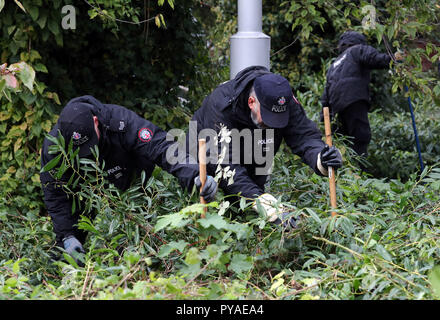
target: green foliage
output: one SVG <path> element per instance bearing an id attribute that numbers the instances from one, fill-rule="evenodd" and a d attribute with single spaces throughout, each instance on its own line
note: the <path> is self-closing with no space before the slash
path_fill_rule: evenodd
<path id="1" fill-rule="evenodd" d="M 402 112 L 395 112 L 392 114 L 386 114 L 377 109 L 370 117 L 372 129 L 372 141 L 369 148 L 370 154 L 368 159 L 371 164 L 369 169 L 373 175 L 379 176 L 398 177 L 402 179 L 407 179 L 412 173 L 420 171 L 420 167 L 410 112 L 406 110 Z M 415 112 L 415 116 L 420 143 L 422 150 L 422 159 L 425 164 L 433 164 L 440 163 L 440 147 L 436 140 L 440 133 L 440 124 L 438 118 L 436 108 L 417 108 Z"/>
<path id="2" fill-rule="evenodd" d="M 20 237 L 14 239 L 24 259 L 1 260 L 2 276 L 0 286 L 3 297 L 21 299 L 241 299 L 430 299 L 436 298 L 438 284 L 436 263 L 440 254 L 438 236 L 440 201 L 440 168 L 427 168 L 419 179 L 413 174 L 405 184 L 398 180 L 385 181 L 357 175 L 350 163 L 338 173 L 338 216 L 330 217 L 327 179 L 310 173 L 310 169 L 285 153 L 278 154 L 275 163 L 274 175 L 270 183 L 270 192 L 281 199 L 299 221 L 299 228 L 289 233 L 265 221 L 263 214 L 252 211 L 245 201 L 238 203 L 243 212 L 237 217 L 237 208 L 231 206 L 223 213 L 219 210 L 226 199 L 219 195 L 217 201 L 209 204 L 206 217 L 201 217 L 204 205 L 198 203 L 197 192 L 186 194 L 175 184 L 175 178 L 159 169 L 155 170 L 151 179 L 145 182 L 145 174 L 129 189 L 124 193 L 105 181 L 105 173 L 99 163 L 86 159 L 75 159 L 76 153 L 64 151 L 62 137 L 54 140 L 53 152 L 60 152 L 59 162 L 42 169 L 62 168 L 61 162 L 80 163 L 84 183 L 72 188 L 73 180 L 65 187 L 70 196 L 83 201 L 83 215 L 78 227 L 90 232 L 86 242 L 85 267 L 80 267 L 69 257 L 64 254 L 64 260 L 39 259 L 30 263 L 29 253 L 36 249 Z M 30 229 L 42 233 L 41 218 L 33 217 L 34 227 L 15 225 L 15 233 L 27 236 Z M 0 218 L 9 234 L 10 217 L 17 219 L 15 214 L 5 213 Z M 46 237 L 37 244 L 48 246 L 50 237 Z M 6 250 L 4 241 L 0 251 Z"/>
<path id="3" fill-rule="evenodd" d="M 200 83 L 201 78 L 208 79 L 208 74 L 202 75 L 194 65 L 207 66 L 207 52 L 204 46 L 203 34 L 199 33 L 200 24 L 191 12 L 197 12 L 198 6 L 195 1 L 150 1 L 146 2 L 129 0 L 107 1 L 83 1 L 59 0 L 55 1 L 41 0 L 22 0 L 24 11 L 11 1 L 7 3 L 0 13 L 0 37 L 1 55 L 0 62 L 14 63 L 23 59 L 22 55 L 37 54 L 39 61 L 33 68 L 40 72 L 39 77 L 52 91 L 57 92 L 63 105 L 72 98 L 86 94 L 92 95 L 104 102 L 122 105 L 133 109 L 143 115 L 148 112 L 147 118 L 163 111 L 157 124 L 165 128 L 180 126 L 182 122 L 178 115 L 171 119 L 168 114 L 188 112 L 188 108 L 193 110 L 199 105 L 193 104 L 183 109 L 178 98 L 183 96 L 178 86 L 188 87 L 192 96 L 203 88 Z M 67 5 L 73 5 L 76 29 L 63 29 L 62 20 L 68 15 L 61 10 Z"/>
<path id="4" fill-rule="evenodd" d="M 1 122 L 0 129 L 2 135 L 0 139 L 1 163 L 0 170 L 0 187 L 2 196 L 1 205 L 18 211 L 25 215 L 29 214 L 34 215 L 39 213 L 41 207 L 39 177 L 39 152 L 44 135 L 50 130 L 54 120 L 53 111 L 54 105 L 59 102 L 57 95 L 46 90 L 45 85 L 35 80 L 35 72 L 32 66 L 22 61 L 8 66 L 4 64 L 0 73 L 0 118 Z M 32 50 L 29 55 L 21 56 L 30 63 L 37 63 L 39 56 Z"/>

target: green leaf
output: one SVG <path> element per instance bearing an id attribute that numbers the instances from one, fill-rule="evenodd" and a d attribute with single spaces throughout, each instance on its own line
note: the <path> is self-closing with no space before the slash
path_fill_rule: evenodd
<path id="1" fill-rule="evenodd" d="M 12 269 L 14 273 L 18 274 L 20 270 L 20 265 L 19 267 L 20 260 L 16 261 L 13 265 L 13 268 Z"/>
<path id="2" fill-rule="evenodd" d="M 386 260 L 391 262 L 392 261 L 392 257 L 391 256 L 382 245 L 378 244 L 377 243 L 376 248 L 377 252 Z"/>
<path id="3" fill-rule="evenodd" d="M 184 215 L 195 214 L 203 214 L 204 210 L 204 205 L 199 203 L 197 203 L 186 207 L 181 210 L 180 209 L 180 214 Z"/>
<path id="4" fill-rule="evenodd" d="M 284 279 L 280 278 L 276 280 L 272 285 L 269 290 L 272 291 L 276 290 L 279 287 L 283 284 L 284 284 Z"/>
<path id="5" fill-rule="evenodd" d="M 28 89 L 32 91 L 33 89 L 34 82 L 35 78 L 35 72 L 33 68 L 25 62 L 22 62 L 11 65 L 11 67 L 16 67 L 20 70 L 17 74 L 18 77 Z"/>
<path id="6" fill-rule="evenodd" d="M 76 210 L 76 201 L 74 198 L 72 201 L 71 211 L 73 214 Z M 73 178 L 73 175 L 72 176 Z"/>
<path id="7" fill-rule="evenodd" d="M 165 228 L 169 226 L 172 227 L 176 228 L 181 227 L 187 224 L 190 220 L 188 219 L 184 220 L 184 216 L 183 215 L 179 213 L 174 214 L 167 215 L 160 218 L 159 218 L 154 228 L 155 232 L 156 232 Z"/>
<path id="8" fill-rule="evenodd" d="M 160 19 L 162 24 L 166 29 L 166 24 L 164 18 L 162 14 L 158 15 L 160 16 Z"/>
<path id="9" fill-rule="evenodd" d="M 245 224 L 239 223 L 230 223 L 229 225 L 228 223 L 226 230 L 236 233 L 237 237 L 237 240 L 241 240 L 242 239 L 250 232 L 251 232 L 252 228 Z"/>
<path id="10" fill-rule="evenodd" d="M 305 209 L 310 215 L 314 220 L 320 224 L 322 223 L 321 219 L 319 217 L 313 210 L 309 208 L 305 208 Z"/>
<path id="11" fill-rule="evenodd" d="M 199 249 L 193 247 L 188 250 L 188 251 L 185 258 L 185 263 L 189 265 L 196 265 L 200 264 L 201 260 L 199 253 Z"/>
<path id="12" fill-rule="evenodd" d="M 48 68 L 47 70 L 46 66 L 41 63 L 38 63 L 34 65 L 34 69 L 38 72 L 48 73 Z"/>
<path id="13" fill-rule="evenodd" d="M 50 19 L 48 23 L 48 27 L 49 29 L 55 36 L 60 33 L 60 29 L 56 21 L 52 19 Z"/>
<path id="14" fill-rule="evenodd" d="M 38 19 L 39 14 L 39 10 L 38 6 L 32 6 L 28 8 L 28 11 L 32 19 L 35 21 Z"/>
<path id="15" fill-rule="evenodd" d="M 161 247 L 157 256 L 160 258 L 163 258 L 169 255 L 169 254 L 175 250 L 178 250 L 179 252 L 183 252 L 184 248 L 189 244 L 183 240 L 179 240 L 178 242 L 174 241 L 171 242 Z"/>
<path id="16" fill-rule="evenodd" d="M 231 262 L 228 268 L 230 270 L 235 272 L 236 273 L 241 274 L 250 270 L 253 268 L 253 261 L 251 256 L 249 256 L 242 254 L 234 254 L 232 258 Z"/>
<path id="17" fill-rule="evenodd" d="M 89 218 L 84 215 L 81 215 L 81 219 L 78 223 L 78 227 L 79 229 L 89 231 L 99 235 L 100 233 L 94 226 L 92 222 Z"/>
<path id="18" fill-rule="evenodd" d="M 0 93 L 2 91 L 6 84 L 6 80 L 4 79 L 0 79 Z"/>
<path id="19" fill-rule="evenodd" d="M 40 16 L 38 20 L 37 19 L 37 23 L 40 27 L 42 29 L 46 26 L 47 18 L 47 13 L 45 12 L 43 12 Z"/>
<path id="20" fill-rule="evenodd" d="M 55 39 L 58 46 L 62 47 L 63 45 L 63 38 L 62 33 L 59 33 L 55 35 Z"/>
<path id="21" fill-rule="evenodd" d="M 124 261 L 125 261 L 130 265 L 134 265 L 140 260 L 141 256 L 136 252 L 134 252 L 126 251 L 124 254 Z"/>
<path id="22" fill-rule="evenodd" d="M 200 219 L 198 219 L 198 221 L 202 227 L 206 228 L 210 228 L 208 227 L 212 226 L 217 229 L 223 229 L 227 228 L 228 224 L 221 216 L 215 213 L 216 214 L 208 215 L 207 214 L 206 218 Z"/>
<path id="23" fill-rule="evenodd" d="M 20 95 L 20 97 L 27 106 L 29 106 L 36 101 L 37 97 L 37 95 L 35 95 L 30 92 L 25 92 L 25 93 Z"/>
<path id="24" fill-rule="evenodd" d="M 5 284 L 9 287 L 16 287 L 17 283 L 18 283 L 18 279 L 14 277 L 12 277 L 8 278 L 5 282 Z"/>
<path id="25" fill-rule="evenodd" d="M 61 179 L 61 178 L 64 174 L 68 168 L 67 162 L 66 162 L 64 158 L 63 160 L 60 167 L 59 167 L 55 176 L 56 179 Z"/>
<path id="26" fill-rule="evenodd" d="M 63 255 L 63 256 L 69 264 L 75 267 L 75 268 L 79 268 L 79 267 L 75 260 L 68 254 L 64 252 Z"/>
<path id="27" fill-rule="evenodd" d="M 243 197 L 241 197 L 240 202 L 240 210 L 244 210 L 246 207 L 246 199 Z"/>
<path id="28" fill-rule="evenodd" d="M 41 172 L 45 172 L 49 171 L 55 167 L 59 162 L 61 158 L 62 154 L 60 154 L 46 164 L 40 171 Z"/>
<path id="29" fill-rule="evenodd" d="M 12 98 L 11 94 L 9 90 L 5 90 L 5 89 L 2 91 L 4 95 L 9 102 L 12 102 Z"/>
<path id="30" fill-rule="evenodd" d="M 5 4 L 5 0 L 0 0 L 0 12 L 1 12 Z"/>
<path id="31" fill-rule="evenodd" d="M 435 266 L 429 273 L 428 277 L 429 283 L 430 283 L 434 294 L 437 298 L 438 299 L 440 299 L 440 266 Z"/>

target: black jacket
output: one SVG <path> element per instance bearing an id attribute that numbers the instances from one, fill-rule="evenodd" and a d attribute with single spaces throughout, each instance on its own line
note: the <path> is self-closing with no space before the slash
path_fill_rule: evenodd
<path id="1" fill-rule="evenodd" d="M 80 101 L 90 104 L 94 109 L 93 113 L 98 117 L 101 136 L 99 144 L 100 159 L 105 161 L 105 169 L 108 174 L 107 179 L 119 189 L 126 190 L 130 185 L 134 176 L 145 170 L 147 180 L 150 177 L 156 165 L 177 177 L 181 185 L 189 190 L 193 187 L 194 179 L 199 173 L 198 166 L 194 164 L 180 164 L 170 165 L 166 160 L 166 152 L 170 145 L 175 142 L 166 141 L 167 133 L 148 121 L 122 106 L 107 104 L 103 104 L 92 96 L 84 96 L 73 99 L 68 103 Z M 44 194 L 44 201 L 52 220 L 58 243 L 63 238 L 69 235 L 73 235 L 79 212 L 72 213 L 72 197 L 68 198 L 66 194 L 59 185 L 65 182 L 71 175 L 67 174 L 60 181 L 56 181 L 49 172 L 42 172 L 40 178 Z M 57 155 L 48 154 L 48 146 L 53 143 L 46 138 L 43 143 L 41 158 L 42 167 Z M 144 142 L 139 137 L 139 132 L 145 128 L 151 131 L 151 140 Z M 48 134 L 57 137 L 58 122 Z"/>
<path id="2" fill-rule="evenodd" d="M 249 108 L 247 102 L 250 88 L 255 78 L 269 72 L 266 68 L 259 66 L 253 66 L 245 69 L 238 73 L 234 79 L 220 85 L 208 96 L 204 100 L 201 107 L 195 113 L 192 120 L 197 122 L 197 129 L 198 133 L 205 128 L 210 128 L 219 132 L 222 123 L 230 130 L 234 128 L 238 130 L 249 129 L 254 137 L 257 128 L 252 121 Z M 293 109 L 289 109 L 289 124 L 283 129 L 274 129 L 274 140 L 264 139 L 267 134 L 263 132 L 263 139 L 253 148 L 262 148 L 258 152 L 266 153 L 264 148 L 273 148 L 273 155 L 277 152 L 283 139 L 291 149 L 293 153 L 301 157 L 317 174 L 321 174 L 317 168 L 317 156 L 325 145 L 320 131 L 315 123 L 307 118 L 304 110 L 300 104 L 295 102 Z M 237 194 L 241 192 L 244 197 L 254 198 L 264 192 L 264 185 L 268 175 L 255 175 L 256 167 L 264 167 L 264 164 L 259 166 L 255 160 L 256 149 L 254 151 L 252 163 L 246 165 L 244 161 L 239 164 L 228 163 L 221 166 L 230 166 L 230 170 L 235 170 L 234 183 L 228 186 L 225 180 L 220 181 L 219 185 L 226 194 Z M 207 164 L 208 173 L 215 176 L 216 164 Z M 244 155 L 244 145 L 240 144 L 242 158 Z M 228 155 L 232 158 L 232 147 Z"/>
<path id="3" fill-rule="evenodd" d="M 370 76 L 371 69 L 377 69 L 389 67 L 390 59 L 388 54 L 381 53 L 371 46 L 362 44 L 357 44 L 347 49 L 337 57 L 330 67 L 327 73 L 327 79 L 325 88 L 321 100 L 322 107 L 329 107 L 332 115 L 341 111 L 352 103 L 363 100 L 370 104 L 369 90 Z"/>

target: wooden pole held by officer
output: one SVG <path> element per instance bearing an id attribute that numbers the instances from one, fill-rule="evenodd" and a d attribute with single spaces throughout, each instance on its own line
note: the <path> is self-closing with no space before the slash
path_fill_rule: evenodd
<path id="1" fill-rule="evenodd" d="M 334 168 L 329 166 L 328 169 L 329 184 L 330 190 L 330 203 L 332 208 L 335 209 L 337 208 L 336 191 L 336 187 L 335 172 Z M 330 147 L 332 146 L 331 125 L 330 121 L 329 108 L 324 106 L 323 111 L 324 118 L 325 132 L 326 144 Z M 336 212 L 332 210 L 331 214 L 332 216 L 336 216 Z"/>
<path id="2" fill-rule="evenodd" d="M 205 185 L 206 180 L 207 176 L 206 165 L 206 139 L 199 139 L 199 151 L 198 155 L 199 161 L 199 173 L 201 185 L 200 189 L 200 193 L 202 191 Z M 204 209 L 204 213 L 202 214 L 202 218 L 206 218 L 205 217 L 207 211 L 207 207 L 205 205 Z M 207 203 L 203 197 L 201 195 L 200 199 L 200 203 L 205 204 Z"/>

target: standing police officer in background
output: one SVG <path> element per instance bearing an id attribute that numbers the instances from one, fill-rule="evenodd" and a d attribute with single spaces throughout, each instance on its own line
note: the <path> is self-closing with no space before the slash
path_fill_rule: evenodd
<path id="1" fill-rule="evenodd" d="M 180 164 L 186 161 L 171 165 L 166 158 L 166 151 L 174 143 L 166 140 L 167 133 L 156 126 L 149 121 L 142 118 L 133 112 L 121 106 L 110 104 L 103 104 L 92 96 L 82 96 L 71 100 L 63 109 L 57 122 L 49 134 L 56 137 L 59 129 L 63 136 L 67 146 L 72 138 L 74 148 L 80 148 L 79 157 L 83 158 L 92 157 L 91 148 L 97 145 L 99 149 L 99 161 L 105 161 L 105 170 L 108 174 L 107 179 L 119 189 L 126 190 L 132 182 L 134 175 L 138 175 L 144 169 L 147 180 L 151 175 L 156 165 L 177 177 L 181 186 L 191 191 L 194 184 L 200 189 L 199 169 L 197 164 Z M 81 211 L 72 212 L 72 198 L 68 197 L 62 186 L 70 175 L 66 174 L 58 181 L 48 172 L 41 172 L 40 177 L 44 194 L 44 201 L 53 223 L 57 246 L 62 247 L 71 255 L 76 251 L 83 252 L 83 245 L 87 234 L 76 226 Z M 200 194 L 209 202 L 213 200 L 217 189 L 217 184 L 212 177 L 208 175 L 204 188 Z M 42 168 L 57 155 L 49 154 L 49 145 L 53 143 L 46 138 L 43 144 L 41 155 L 41 164 Z"/>
<path id="2" fill-rule="evenodd" d="M 224 125 L 229 130 L 235 129 L 244 131 L 249 129 L 253 137 L 258 129 L 263 130 L 261 142 L 253 146 L 252 163 L 246 163 L 242 158 L 247 156 L 244 144 L 240 143 L 240 163 L 234 163 L 232 152 L 238 152 L 229 148 L 229 163 L 223 163 L 222 167 L 230 166 L 230 170 L 235 170 L 234 182 L 229 185 L 225 179 L 219 181 L 219 185 L 226 195 L 240 194 L 245 197 L 258 200 L 265 209 L 268 215 L 268 220 L 287 228 L 295 227 L 294 218 L 286 219 L 286 212 L 278 210 L 273 206 L 277 201 L 275 197 L 264 191 L 264 186 L 269 174 L 258 174 L 257 169 L 262 166 L 256 159 L 256 155 L 271 151 L 272 159 L 266 160 L 271 163 L 283 140 L 287 143 L 293 153 L 297 155 L 319 175 L 326 176 L 328 166 L 339 168 L 342 164 L 342 156 L 337 148 L 327 146 L 322 140 L 322 135 L 316 124 L 307 117 L 305 111 L 293 95 L 292 90 L 287 80 L 281 76 L 270 72 L 263 66 L 251 66 L 240 71 L 234 79 L 220 85 L 209 95 L 204 100 L 201 107 L 195 113 L 192 120 L 197 122 L 197 133 L 206 128 L 214 129 L 218 133 Z M 208 174 L 215 175 L 216 164 L 208 164 L 207 168 Z M 273 129 L 274 135 L 273 139 L 265 139 L 268 129 Z"/>
<path id="3" fill-rule="evenodd" d="M 321 100 L 322 107 L 329 107 L 331 117 L 338 113 L 338 125 L 335 132 L 347 136 L 352 137 L 354 151 L 359 155 L 365 157 L 367 156 L 367 148 L 371 138 L 371 131 L 368 117 L 368 113 L 370 106 L 369 85 L 370 81 L 370 73 L 372 69 L 382 69 L 388 67 L 391 59 L 389 55 L 385 53 L 381 53 L 371 46 L 367 45 L 365 36 L 354 31 L 347 31 L 341 35 L 338 45 L 339 55 L 332 64 L 327 72 L 327 79 L 324 91 Z M 400 61 L 403 57 L 396 53 L 396 59 Z"/>

